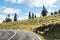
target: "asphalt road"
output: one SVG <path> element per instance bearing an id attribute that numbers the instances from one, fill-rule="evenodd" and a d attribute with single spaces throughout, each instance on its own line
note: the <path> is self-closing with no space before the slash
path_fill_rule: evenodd
<path id="1" fill-rule="evenodd" d="M 15 32 L 9 31 L 0 31 L 0 40 L 8 40 L 14 33 Z"/>
<path id="2" fill-rule="evenodd" d="M 16 30 L 12 31 L 8 31 L 0 32 L 1 33 L 0 38 L 0 40 L 41 40 L 35 33 L 27 31 L 23 31 L 21 30 L 19 31 Z M 3 34 L 5 35 L 2 35 Z"/>

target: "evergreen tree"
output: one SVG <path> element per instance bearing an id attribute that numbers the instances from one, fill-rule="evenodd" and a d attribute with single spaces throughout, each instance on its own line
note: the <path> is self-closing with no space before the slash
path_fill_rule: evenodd
<path id="1" fill-rule="evenodd" d="M 29 12 L 28 18 L 31 19 L 32 17 L 31 16 L 31 12 Z"/>
<path id="2" fill-rule="evenodd" d="M 36 19 L 36 14 L 35 17 Z"/>
<path id="3" fill-rule="evenodd" d="M 54 14 L 58 14 L 59 13 L 55 11 Z"/>
<path id="4" fill-rule="evenodd" d="M 60 10 L 57 12 L 60 13 Z"/>
<path id="5" fill-rule="evenodd" d="M 10 15 L 9 13 L 5 20 L 5 22 L 11 22 L 13 20 L 10 19 Z"/>
<path id="6" fill-rule="evenodd" d="M 42 16 L 46 16 L 48 12 L 43 4 L 43 9 L 41 13 Z"/>
<path id="7" fill-rule="evenodd" d="M 14 21 L 17 21 L 17 14 L 15 13 L 14 17 Z"/>
<path id="8" fill-rule="evenodd" d="M 53 12 L 51 12 L 51 15 L 53 15 Z"/>
<path id="9" fill-rule="evenodd" d="M 32 19 L 36 18 L 35 17 L 33 12 L 32 15 Z"/>
<path id="10" fill-rule="evenodd" d="M 5 22 L 4 20 L 3 23 Z"/>
<path id="11" fill-rule="evenodd" d="M 7 17 L 8 17 L 9 19 L 10 15 L 9 13 Z"/>

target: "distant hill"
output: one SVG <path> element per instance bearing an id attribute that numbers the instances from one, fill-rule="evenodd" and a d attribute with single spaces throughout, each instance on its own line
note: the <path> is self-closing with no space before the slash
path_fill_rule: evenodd
<path id="1" fill-rule="evenodd" d="M 28 31 L 33 31 L 38 28 L 41 27 L 41 26 L 44 27 L 45 24 L 48 27 L 48 25 L 53 24 L 54 26 L 55 27 L 58 24 L 60 26 L 60 14 L 55 14 L 56 15 L 46 16 L 46 17 L 39 17 L 34 19 L 30 19 L 30 20 L 22 20 L 22 21 L 16 21 L 16 22 L 8 22 L 8 23 L 2 23 L 0 24 L 0 29 L 17 29 L 17 30 L 28 30 Z M 58 31 L 58 33 L 55 32 L 50 32 L 50 33 L 54 33 L 54 35 L 53 34 L 51 34 L 53 38 L 52 39 L 54 39 L 54 38 L 60 38 L 60 32 L 57 29 L 55 31 L 57 30 Z M 49 36 L 49 32 L 43 35 L 45 37 L 49 38 L 49 37 L 51 37 L 51 36 Z M 59 34 L 59 37 L 55 37 L 58 36 L 57 34 Z M 60 27 L 56 27 L 56 28 L 60 28 Z M 46 36 L 46 35 L 48 35 Z M 49 40 L 47 39 L 47 40 Z M 53 28 L 54 29 L 54 28 Z M 56 34 L 56 35 L 55 34 Z M 55 36 L 54 36 L 55 35 Z"/>

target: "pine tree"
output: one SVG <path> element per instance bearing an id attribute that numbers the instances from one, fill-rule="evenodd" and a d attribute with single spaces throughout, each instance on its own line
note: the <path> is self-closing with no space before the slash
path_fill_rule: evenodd
<path id="1" fill-rule="evenodd" d="M 36 19 L 36 14 L 35 17 Z"/>
<path id="2" fill-rule="evenodd" d="M 14 21 L 17 21 L 17 14 L 15 13 L 14 17 Z"/>
<path id="3" fill-rule="evenodd" d="M 60 10 L 57 12 L 60 13 Z"/>
<path id="4" fill-rule="evenodd" d="M 59 13 L 55 11 L 54 14 L 58 14 Z"/>
<path id="5" fill-rule="evenodd" d="M 31 16 L 31 12 L 29 12 L 28 18 L 31 19 L 32 17 Z"/>
<path id="6" fill-rule="evenodd" d="M 48 12 L 43 4 L 43 9 L 41 13 L 42 16 L 46 16 Z"/>
<path id="7" fill-rule="evenodd" d="M 51 12 L 51 15 L 53 15 L 53 12 Z"/>
<path id="8" fill-rule="evenodd" d="M 36 18 L 35 17 L 33 12 L 32 15 L 32 19 Z"/>

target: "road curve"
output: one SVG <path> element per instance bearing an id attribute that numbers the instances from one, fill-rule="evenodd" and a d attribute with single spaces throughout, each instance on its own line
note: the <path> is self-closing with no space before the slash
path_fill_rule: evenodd
<path id="1" fill-rule="evenodd" d="M 22 31 L 24 30 L 20 31 L 16 31 L 15 30 L 16 34 L 11 40 L 41 40 L 35 33 L 27 31 Z"/>
<path id="2" fill-rule="evenodd" d="M 15 34 L 13 31 L 1 31 L 0 29 L 0 40 L 8 40 L 11 36 Z"/>
<path id="3" fill-rule="evenodd" d="M 42 40 L 34 33 L 29 31 L 21 30 L 7 30 L 9 31 L 6 30 L 4 31 L 0 31 L 0 40 Z M 3 36 L 3 34 L 4 34 L 4 35 Z"/>

